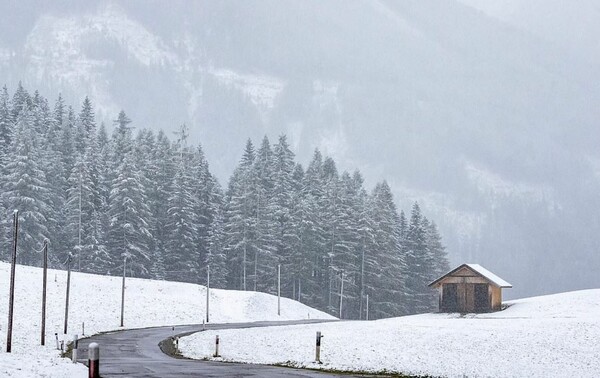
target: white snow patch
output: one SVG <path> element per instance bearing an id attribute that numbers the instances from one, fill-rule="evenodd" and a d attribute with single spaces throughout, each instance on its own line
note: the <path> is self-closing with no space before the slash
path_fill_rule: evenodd
<path id="1" fill-rule="evenodd" d="M 238 330 L 219 330 L 221 355 L 224 360 L 269 364 L 284 364 L 302 367 L 348 370 L 382 371 L 452 377 L 596 377 L 600 369 L 600 349 L 596 346 L 600 334 L 600 288 L 511 301 L 507 309 L 496 313 L 461 316 L 457 314 L 426 314 L 366 322 L 362 321 Z M 216 331 L 206 331 L 181 339 L 179 345 L 185 356 L 195 358 L 210 358 Z M 323 331 L 322 356 L 323 365 L 314 364 L 314 340 L 316 331 Z"/>
<path id="2" fill-rule="evenodd" d="M 0 296 L 0 377 L 64 377 L 85 376 L 85 368 L 81 365 L 59 358 L 55 346 L 54 332 L 58 333 L 60 338 L 70 340 L 73 334 L 81 334 L 83 321 L 85 324 L 85 334 L 89 335 L 103 331 L 118 330 L 120 325 L 121 278 L 72 272 L 69 319 L 69 336 L 62 335 L 66 285 L 66 271 L 49 270 L 48 277 L 46 336 L 46 347 L 39 346 L 41 314 L 42 269 L 17 265 L 12 354 L 4 353 L 6 339 L 10 268 L 9 264 L 0 262 L 0 280 L 3 284 Z M 206 288 L 201 285 L 131 278 L 127 278 L 124 320 L 126 328 L 201 323 L 205 313 Z M 281 316 L 277 316 L 277 297 L 264 293 L 211 289 L 210 320 L 215 323 L 273 320 L 314 319 L 331 319 L 331 316 L 287 298 L 281 298 Z"/>
<path id="3" fill-rule="evenodd" d="M 239 90 L 252 101 L 252 103 L 262 110 L 269 110 L 273 108 L 277 97 L 282 91 L 285 85 L 284 81 L 276 77 L 265 75 L 242 74 L 228 69 L 222 68 L 210 70 L 209 73 L 213 75 L 226 85 L 231 86 Z"/>

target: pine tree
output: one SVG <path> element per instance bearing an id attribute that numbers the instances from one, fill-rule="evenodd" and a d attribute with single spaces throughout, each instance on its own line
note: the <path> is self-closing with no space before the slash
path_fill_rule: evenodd
<path id="1" fill-rule="evenodd" d="M 152 276 L 158 279 L 166 279 L 165 264 L 165 259 L 169 242 L 168 238 L 169 234 L 167 227 L 169 220 L 168 214 L 169 204 L 169 198 L 171 194 L 174 177 L 174 153 L 172 149 L 171 144 L 164 132 L 160 131 L 157 136 L 155 152 L 153 158 L 154 162 L 153 166 L 156 170 L 151 176 L 154 183 L 154 193 L 149 194 L 150 203 L 153 223 L 152 227 L 154 238 L 154 246 L 151 269 Z"/>
<path id="2" fill-rule="evenodd" d="M 255 231 L 256 219 L 256 201 L 252 192 L 252 168 L 255 158 L 255 153 L 253 143 L 248 139 L 241 161 L 230 179 L 226 195 L 224 235 L 225 233 L 225 248 L 227 255 L 229 276 L 228 281 L 230 288 L 247 290 L 248 286 L 249 256 L 255 255 L 256 247 Z"/>
<path id="3" fill-rule="evenodd" d="M 411 216 L 406 238 L 406 254 L 408 266 L 407 278 L 406 280 L 408 300 L 411 312 L 416 313 L 426 312 L 431 310 L 431 292 L 428 286 L 433 273 L 432 261 L 428 253 L 427 246 L 427 235 L 424 220 L 418 203 L 415 203 L 411 211 Z"/>
<path id="4" fill-rule="evenodd" d="M 375 318 L 397 316 L 406 312 L 407 305 L 404 299 L 404 291 L 405 278 L 403 274 L 406 270 L 406 262 L 400 248 L 399 218 L 389 185 L 385 182 L 376 185 L 372 195 L 372 205 L 371 216 L 373 221 L 374 235 L 374 244 L 371 251 L 365 261 L 365 276 L 366 286 L 370 293 L 370 308 L 369 313 Z"/>
<path id="5" fill-rule="evenodd" d="M 4 86 L 0 95 L 0 167 L 4 167 L 6 163 L 6 159 L 9 149 L 11 143 L 12 129 L 12 125 L 10 111 L 10 100 L 8 92 L 6 86 Z M 0 168 L 0 174 L 3 172 Z"/>
<path id="6" fill-rule="evenodd" d="M 177 153 L 178 157 L 175 169 L 175 174 L 169 199 L 168 217 L 167 229 L 169 233 L 169 245 L 164 258 L 167 274 L 167 279 L 176 279 L 188 282 L 197 282 L 199 274 L 199 259 L 196 241 L 196 237 L 198 230 L 198 222 L 194 212 L 195 201 L 193 195 L 193 179 L 191 171 L 191 154 L 187 148 L 181 146 Z"/>
<path id="7" fill-rule="evenodd" d="M 4 185 L 1 197 L 7 209 L 19 209 L 20 226 L 19 263 L 29 265 L 38 265 L 40 261 L 39 255 L 34 252 L 40 249 L 44 239 L 50 237 L 47 225 L 51 209 L 48 203 L 50 192 L 46 176 L 40 165 L 41 156 L 33 124 L 33 115 L 27 106 L 23 106 L 21 111 L 17 117 L 16 127 L 11 148 L 7 158 L 3 180 Z"/>
<path id="8" fill-rule="evenodd" d="M 275 282 L 277 260 L 276 256 L 275 225 L 274 215 L 272 210 L 273 172 L 273 153 L 268 138 L 265 136 L 262 141 L 261 146 L 257 152 L 253 166 L 249 172 L 251 185 L 250 190 L 251 192 L 250 197 L 255 200 L 253 212 L 255 215 L 255 241 L 253 269 L 252 277 L 254 290 L 270 292 L 274 292 L 276 281 Z"/>
<path id="9" fill-rule="evenodd" d="M 114 148 L 113 152 L 113 162 L 119 161 L 112 183 L 109 200 L 109 216 L 110 221 L 106 243 L 111 255 L 111 260 L 113 264 L 113 269 L 122 266 L 123 258 L 130 260 L 127 264 L 135 275 L 146 277 L 150 275 L 149 271 L 151 255 L 148 249 L 149 241 L 152 237 L 149 227 L 150 208 L 149 210 L 145 189 L 142 184 L 142 180 L 135 164 L 133 145 L 131 138 L 131 130 L 128 126 L 130 121 L 121 111 L 118 121 L 118 127 L 113 135 Z"/>
<path id="10" fill-rule="evenodd" d="M 197 231 L 195 237 L 195 243 L 198 256 L 199 273 L 206 275 L 206 267 L 209 263 L 209 250 L 213 242 L 218 244 L 222 249 L 222 235 L 216 235 L 215 232 L 222 232 L 222 218 L 223 196 L 222 190 L 216 179 L 210 172 L 208 163 L 205 157 L 201 145 L 195 149 L 192 159 L 192 193 L 194 200 L 194 215 L 197 220 Z M 218 216 L 221 221 L 220 229 L 216 230 L 212 227 Z M 213 249 L 213 253 L 222 254 L 223 250 L 217 251 Z M 220 274 L 224 274 L 226 270 L 222 269 Z M 213 268 L 217 269 L 217 265 Z"/>
<path id="11" fill-rule="evenodd" d="M 327 244 L 327 233 L 323 226 L 324 213 L 321 208 L 322 199 L 324 195 L 323 186 L 323 163 L 321 153 L 316 149 L 304 176 L 304 185 L 299 206 L 299 216 L 302 243 L 304 247 L 306 264 L 300 276 L 301 298 L 306 303 L 314 307 L 323 308 L 327 305 L 327 291 L 323 292 L 328 286 L 328 277 L 325 273 L 328 267 L 325 263 Z"/>
<path id="12" fill-rule="evenodd" d="M 88 97 L 86 96 L 83 102 L 82 107 L 77 120 L 76 126 L 75 141 L 75 145 L 77 150 L 79 154 L 83 154 L 86 148 L 86 144 L 92 135 L 96 136 L 95 135 L 96 131 L 95 118 L 93 110 L 92 104 Z"/>
<path id="13" fill-rule="evenodd" d="M 23 109 L 27 108 L 30 112 L 33 107 L 33 102 L 30 95 L 23 87 L 21 82 L 19 82 L 17 89 L 14 94 L 12 100 L 11 118 L 13 123 L 16 123 L 20 114 L 22 113 Z"/>
<path id="14" fill-rule="evenodd" d="M 283 292 L 292 295 L 294 278 L 296 275 L 295 269 L 292 264 L 292 257 L 294 253 L 294 246 L 297 240 L 296 230 L 294 227 L 293 209 L 294 201 L 294 180 L 293 176 L 295 167 L 294 158 L 294 154 L 290 149 L 285 135 L 281 135 L 278 141 L 274 148 L 273 171 L 273 182 L 272 197 L 270 209 L 270 217 L 273 221 L 273 234 L 271 238 L 274 243 L 274 250 L 277 260 L 275 263 L 282 266 L 281 275 Z"/>

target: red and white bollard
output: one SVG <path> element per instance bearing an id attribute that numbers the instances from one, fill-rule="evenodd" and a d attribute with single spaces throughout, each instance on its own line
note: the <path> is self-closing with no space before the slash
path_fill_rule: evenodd
<path id="1" fill-rule="evenodd" d="M 99 369 L 99 363 L 100 365 L 99 356 L 99 345 L 96 343 L 89 343 L 88 359 L 89 373 L 89 378 L 100 378 Z"/>

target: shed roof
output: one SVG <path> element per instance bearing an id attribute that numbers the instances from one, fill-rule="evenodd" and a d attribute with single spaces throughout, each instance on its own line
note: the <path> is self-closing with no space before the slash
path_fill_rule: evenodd
<path id="1" fill-rule="evenodd" d="M 478 264 L 463 264 L 461 265 L 430 283 L 429 286 L 433 286 L 447 276 L 452 274 L 465 266 L 477 274 L 485 278 L 495 285 L 501 288 L 512 288 L 512 285 L 498 276 Z"/>

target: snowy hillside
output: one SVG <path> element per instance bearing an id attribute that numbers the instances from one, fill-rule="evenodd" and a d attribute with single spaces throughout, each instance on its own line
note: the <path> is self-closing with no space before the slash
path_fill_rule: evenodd
<path id="1" fill-rule="evenodd" d="M 315 368 L 399 372 L 407 374 L 458 377 L 595 377 L 600 369 L 600 350 L 597 346 L 597 340 L 600 336 L 600 289 L 595 289 L 511 301 L 507 309 L 498 313 L 461 316 L 457 314 L 428 314 L 365 322 L 350 322 L 281 327 L 256 330 L 237 330 L 219 331 L 223 359 L 229 360 L 270 364 L 278 363 Z M 203 358 L 210 355 L 214 332 L 202 332 L 181 340 L 180 345 L 185 355 L 195 358 Z M 314 334 L 318 330 L 323 332 L 322 357 L 323 365 L 314 364 Z"/>
<path id="2" fill-rule="evenodd" d="M 40 338 L 42 272 L 40 268 L 17 266 L 12 354 L 5 354 L 10 271 L 10 264 L 0 263 L 0 280 L 2 284 L 0 294 L 0 377 L 38 377 L 43 371 L 49 377 L 63 377 L 84 376 L 83 366 L 74 366 L 68 361 L 56 357 L 54 332 L 58 332 L 61 339 L 63 330 L 66 278 L 66 271 L 49 270 L 48 281 L 46 335 L 46 347 L 37 347 Z M 127 278 L 124 322 L 126 328 L 133 328 L 166 325 L 201 323 L 205 313 L 206 287 L 192 284 Z M 71 287 L 68 335 L 82 334 L 81 324 L 85 321 L 85 335 L 119 329 L 121 288 L 121 278 L 78 273 L 74 272 L 71 277 Z M 281 298 L 281 316 L 277 316 L 277 297 L 262 293 L 211 289 L 210 318 L 213 323 L 270 320 L 285 320 L 311 318 L 331 319 L 331 316 L 286 298 Z M 32 355 L 36 356 L 32 362 Z"/>

